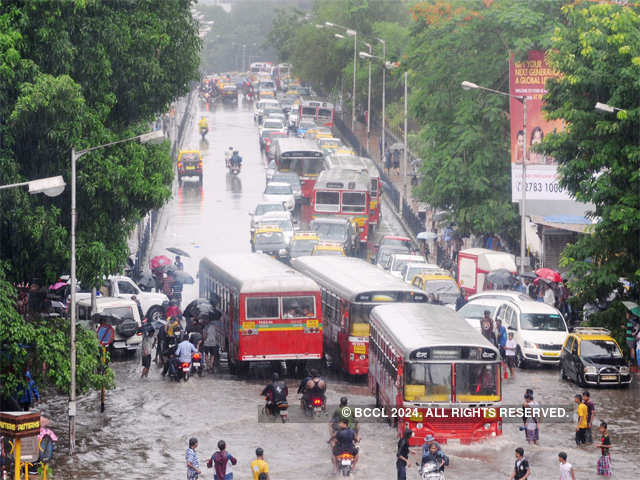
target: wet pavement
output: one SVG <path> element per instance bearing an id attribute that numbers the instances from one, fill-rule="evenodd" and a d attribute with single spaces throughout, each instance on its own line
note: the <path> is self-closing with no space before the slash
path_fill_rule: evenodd
<path id="1" fill-rule="evenodd" d="M 214 451 L 218 440 L 224 439 L 239 463 L 234 468 L 234 480 L 251 479 L 249 465 L 257 446 L 264 448 L 273 480 L 317 479 L 333 478 L 326 424 L 292 423 L 258 424 L 258 412 L 262 404 L 259 394 L 266 381 L 258 378 L 240 379 L 223 372 L 177 383 L 164 380 L 154 365 L 148 379 L 140 380 L 140 357 L 113 360 L 117 388 L 107 393 L 106 412 L 99 414 L 99 393 L 82 396 L 78 403 L 78 453 L 72 458 L 67 457 L 66 398 L 58 397 L 42 403 L 43 414 L 56 419 L 54 427 L 60 436 L 54 467 L 55 479 L 110 479 L 185 478 L 185 451 L 189 437 L 199 438 L 199 456 L 204 478 L 213 478 L 213 471 L 206 468 L 206 460 Z M 194 113 L 184 149 L 200 149 L 204 157 L 204 179 L 202 188 L 186 179 L 181 187 L 175 186 L 174 197 L 165 209 L 153 249 L 153 254 L 166 254 L 165 247 L 178 247 L 190 252 L 191 258 L 183 259 L 186 271 L 196 276 L 200 258 L 213 254 L 249 251 L 249 212 L 261 198 L 265 184 L 264 161 L 261 155 L 251 108 L 241 105 L 237 107 L 218 106 L 213 112 Z M 447 479 L 508 479 L 513 467 L 513 449 L 522 445 L 531 464 L 534 479 L 558 478 L 557 452 L 565 450 L 579 480 L 595 478 L 599 450 L 593 447 L 575 448 L 573 423 L 541 425 L 539 446 L 528 446 L 517 422 L 504 425 L 504 433 L 501 437 L 468 446 L 449 444 L 444 447 L 452 462 L 446 473 Z M 614 478 L 627 479 L 637 478 L 637 465 L 640 458 L 639 391 L 637 375 L 634 384 L 628 389 L 591 391 L 597 412 L 594 425 L 607 420 L 611 431 Z M 397 438 L 394 429 L 385 424 L 366 423 L 361 426 L 361 455 L 354 479 L 395 479 L 395 454 Z M 504 404 L 520 404 L 525 388 L 532 388 L 540 405 L 572 404 L 573 395 L 583 390 L 561 379 L 556 369 L 517 370 L 515 379 L 506 381 L 503 387 Z M 353 384 L 329 376 L 328 403 L 335 405 L 341 396 L 348 395 L 351 404 L 370 404 L 372 400 L 365 383 Z M 230 146 L 237 148 L 245 161 L 239 177 L 228 176 L 224 167 L 224 151 Z M 209 119 L 208 145 L 199 142 L 197 123 L 201 113 Z M 383 207 L 383 223 L 379 232 L 400 232 L 397 222 Z M 296 381 L 289 379 L 291 409 L 297 409 Z M 197 295 L 197 285 L 184 287 L 184 305 Z M 412 461 L 407 478 L 417 478 L 417 469 Z"/>

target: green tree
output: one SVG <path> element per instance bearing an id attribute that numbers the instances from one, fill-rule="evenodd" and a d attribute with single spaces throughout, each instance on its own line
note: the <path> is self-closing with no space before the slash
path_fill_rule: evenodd
<path id="1" fill-rule="evenodd" d="M 637 7 L 599 4 L 568 6 L 563 9 L 564 20 L 555 31 L 550 58 L 553 66 L 561 75 L 547 83 L 546 111 L 551 119 L 564 119 L 567 125 L 565 130 L 546 137 L 543 145 L 546 152 L 558 161 L 562 184 L 580 201 L 595 205 L 591 216 L 597 221 L 592 231 L 564 250 L 562 262 L 574 276 L 572 286 L 584 302 L 607 298 L 616 289 L 624 296 L 640 297 L 640 110 L 637 100 L 640 96 L 640 13 Z M 606 103 L 622 110 L 615 113 L 603 114 L 593 109 L 596 102 Z M 631 283 L 633 290 L 626 293 L 620 282 L 623 277 Z"/>
<path id="2" fill-rule="evenodd" d="M 558 18 L 562 0 L 545 0 L 530 2 L 507 0 L 485 1 L 454 0 L 420 2 L 412 11 L 414 21 L 404 67 L 409 70 L 410 104 L 414 116 L 423 126 L 415 146 L 423 162 L 422 168 L 423 180 L 417 191 L 421 198 L 433 207 L 448 210 L 462 234 L 499 233 L 513 248 L 519 233 L 517 206 L 511 202 L 511 190 L 509 152 L 508 98 L 497 95 L 463 91 L 460 85 L 465 80 L 498 90 L 508 91 L 508 63 L 511 55 L 521 56 L 531 49 L 547 47 Z"/>

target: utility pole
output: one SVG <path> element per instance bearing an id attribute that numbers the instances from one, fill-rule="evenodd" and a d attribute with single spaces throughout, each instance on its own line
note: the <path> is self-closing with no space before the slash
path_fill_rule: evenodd
<path id="1" fill-rule="evenodd" d="M 408 71 L 405 71 L 404 74 L 404 144 L 403 167 L 403 193 L 404 199 L 408 204 L 407 189 L 407 141 L 408 119 L 408 104 L 407 91 Z"/>

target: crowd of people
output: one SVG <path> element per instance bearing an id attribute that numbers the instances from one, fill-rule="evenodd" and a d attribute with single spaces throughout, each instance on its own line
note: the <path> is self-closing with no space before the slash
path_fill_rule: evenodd
<path id="1" fill-rule="evenodd" d="M 207 468 L 214 470 L 213 480 L 233 480 L 233 466 L 237 465 L 238 461 L 232 454 L 227 451 L 226 441 L 220 440 L 217 444 L 218 450 L 211 455 L 206 463 Z M 197 480 L 203 473 L 198 459 L 197 450 L 199 444 L 197 438 L 194 437 L 189 439 L 189 445 L 186 451 L 185 455 L 187 471 L 187 480 Z M 269 467 L 264 458 L 264 450 L 259 447 L 255 450 L 256 458 L 250 462 L 249 467 L 253 480 L 269 480 Z"/>

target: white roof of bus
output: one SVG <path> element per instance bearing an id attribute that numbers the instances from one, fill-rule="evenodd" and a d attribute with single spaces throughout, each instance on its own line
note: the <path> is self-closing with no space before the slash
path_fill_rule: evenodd
<path id="1" fill-rule="evenodd" d="M 288 137 L 286 138 L 278 138 L 277 141 L 281 153 L 288 151 L 310 151 L 322 153 L 322 151 L 315 142 L 309 139 Z"/>
<path id="2" fill-rule="evenodd" d="M 348 301 L 354 301 L 359 294 L 370 292 L 389 292 L 393 291 L 412 292 L 423 296 L 424 292 L 385 272 L 373 265 L 361 259 L 353 257 L 299 257 L 290 261 L 293 267 L 328 288 L 335 287 Z"/>
<path id="3" fill-rule="evenodd" d="M 332 168 L 327 170 L 323 170 L 319 175 L 314 189 L 322 189 L 333 190 L 337 189 L 342 190 L 356 190 L 367 191 L 368 189 L 369 175 L 365 172 L 339 168 Z M 349 188 L 349 183 L 354 183 L 353 188 Z"/>
<path id="4" fill-rule="evenodd" d="M 515 256 L 512 254 L 481 248 L 471 248 L 460 251 L 459 253 L 477 256 L 478 260 L 478 269 L 489 271 L 494 271 L 498 269 L 506 269 L 514 272 L 517 270 L 515 262 Z"/>
<path id="5" fill-rule="evenodd" d="M 404 357 L 408 358 L 411 352 L 424 347 L 441 346 L 447 347 L 460 346 L 476 346 L 491 349 L 497 352 L 497 350 L 483 335 L 470 325 L 454 311 L 444 306 L 421 303 L 395 303 L 395 304 L 375 306 L 370 313 L 372 324 L 394 340 Z"/>
<path id="6" fill-rule="evenodd" d="M 250 254 L 229 254 L 219 255 L 209 258 L 203 258 L 200 263 L 200 281 L 203 281 L 203 276 L 207 270 L 211 270 L 214 276 L 241 293 L 268 293 L 320 291 L 317 283 L 268 255 L 257 253 Z"/>

